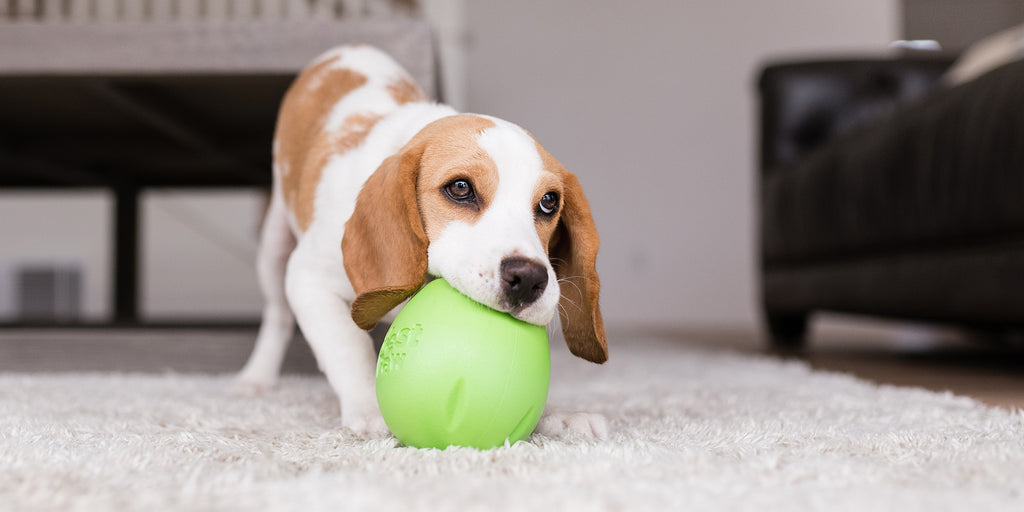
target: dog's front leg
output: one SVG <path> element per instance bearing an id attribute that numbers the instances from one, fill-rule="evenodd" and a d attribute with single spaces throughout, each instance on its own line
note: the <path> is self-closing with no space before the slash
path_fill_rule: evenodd
<path id="1" fill-rule="evenodd" d="M 376 355 L 370 335 L 358 327 L 352 320 L 348 303 L 340 296 L 324 273 L 301 245 L 290 258 L 286 278 L 286 291 L 288 299 L 301 330 L 313 350 L 319 365 L 340 400 L 342 426 L 350 429 L 360 436 L 373 437 L 386 435 L 388 430 L 379 411 L 375 394 L 375 377 Z"/>

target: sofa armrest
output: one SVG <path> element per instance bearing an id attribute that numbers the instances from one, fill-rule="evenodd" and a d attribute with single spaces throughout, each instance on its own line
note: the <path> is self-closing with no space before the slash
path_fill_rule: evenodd
<path id="1" fill-rule="evenodd" d="M 866 121 L 892 111 L 896 106 L 921 96 L 935 86 L 954 60 L 949 56 L 908 57 L 830 60 L 808 60 L 770 63 L 763 67 L 758 82 L 760 101 L 760 165 L 762 172 L 789 164 L 830 139 Z"/>

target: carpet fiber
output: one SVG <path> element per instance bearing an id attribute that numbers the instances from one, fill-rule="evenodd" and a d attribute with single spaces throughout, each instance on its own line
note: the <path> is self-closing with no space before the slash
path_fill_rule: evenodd
<path id="1" fill-rule="evenodd" d="M 353 510 L 824 510 L 1024 510 L 1024 414 L 984 406 L 970 399 L 912 389 L 875 386 L 847 376 L 813 372 L 803 364 L 700 349 L 654 340 L 613 343 L 610 363 L 600 367 L 572 359 L 560 345 L 554 353 L 550 408 L 603 413 L 609 420 L 610 438 L 598 441 L 577 437 L 547 438 L 536 435 L 516 445 L 483 452 L 468 449 L 420 450 L 401 447 L 392 439 L 361 441 L 338 427 L 337 402 L 321 377 L 288 377 L 265 397 L 239 398 L 227 394 L 230 377 L 188 374 L 0 374 L 0 508 L 11 510 L 291 510 L 307 512 Z"/>

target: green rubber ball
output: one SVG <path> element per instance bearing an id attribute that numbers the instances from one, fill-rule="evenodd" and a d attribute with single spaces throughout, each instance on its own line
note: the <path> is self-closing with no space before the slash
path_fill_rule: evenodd
<path id="1" fill-rule="evenodd" d="M 537 425 L 547 399 L 550 377 L 550 352 L 545 328 L 529 324 L 475 302 L 458 292 L 445 281 L 437 278 L 413 296 L 390 327 L 380 352 L 376 373 L 376 391 L 379 407 L 389 429 L 404 445 L 419 448 L 441 448 L 460 446 L 488 449 L 527 438 Z"/>

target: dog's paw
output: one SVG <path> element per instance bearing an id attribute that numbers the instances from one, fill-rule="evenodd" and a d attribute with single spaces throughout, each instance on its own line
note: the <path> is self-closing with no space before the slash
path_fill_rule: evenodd
<path id="1" fill-rule="evenodd" d="M 549 437 L 560 437 L 570 434 L 574 434 L 589 438 L 603 440 L 607 439 L 609 431 L 607 419 L 602 414 L 577 412 L 575 413 L 555 413 L 545 414 L 539 421 L 536 432 Z"/>
<path id="2" fill-rule="evenodd" d="M 240 374 L 232 383 L 229 389 L 230 393 L 235 396 L 248 397 L 260 396 L 266 394 L 273 386 L 275 382 L 262 379 L 254 379 Z"/>
<path id="3" fill-rule="evenodd" d="M 375 411 L 374 413 L 352 414 L 343 414 L 342 423 L 343 428 L 350 430 L 353 434 L 360 438 L 367 439 L 380 439 L 390 436 L 390 431 L 380 413 Z"/>

